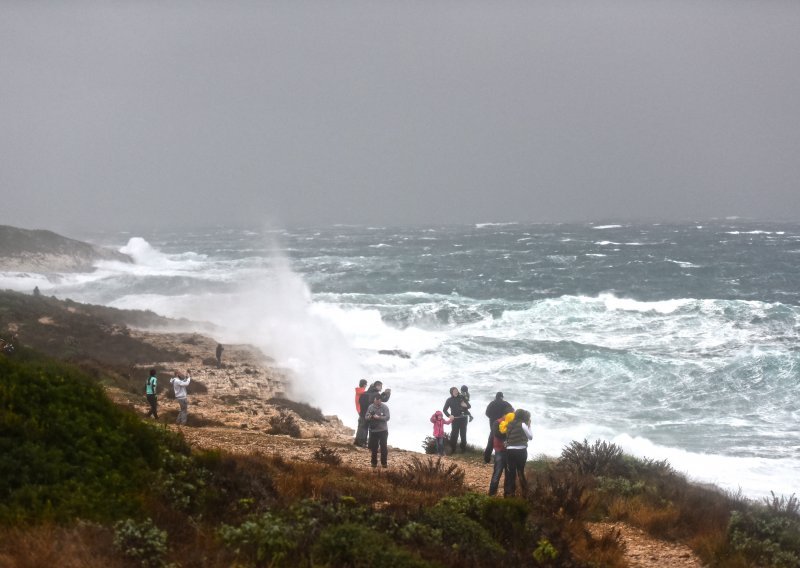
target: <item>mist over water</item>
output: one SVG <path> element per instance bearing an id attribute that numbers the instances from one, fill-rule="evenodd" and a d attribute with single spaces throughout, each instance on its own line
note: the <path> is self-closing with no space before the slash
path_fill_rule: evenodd
<path id="1" fill-rule="evenodd" d="M 103 263 L 91 274 L 36 276 L 0 273 L 0 286 L 27 291 L 38 285 L 44 294 L 124 308 L 150 309 L 165 315 L 215 323 L 220 342 L 252 342 L 298 376 L 291 395 L 309 401 L 354 426 L 353 390 L 360 378 L 379 379 L 392 390 L 390 444 L 416 450 L 431 430 L 428 417 L 445 402 L 449 386 L 469 385 L 476 419 L 469 426 L 469 442 L 482 447 L 489 432 L 483 410 L 499 389 L 515 407 L 531 410 L 535 429 L 531 454 L 557 455 L 572 440 L 604 438 L 637 455 L 666 460 L 693 478 L 758 497 L 773 490 L 787 495 L 800 489 L 800 353 L 797 348 L 800 312 L 800 225 L 723 222 L 699 225 L 482 225 L 471 227 L 388 228 L 341 227 L 274 232 L 225 230 L 142 234 L 95 234 L 75 236 L 123 250 L 134 258 L 135 264 Z M 410 359 L 378 354 L 383 348 L 408 351 Z"/>

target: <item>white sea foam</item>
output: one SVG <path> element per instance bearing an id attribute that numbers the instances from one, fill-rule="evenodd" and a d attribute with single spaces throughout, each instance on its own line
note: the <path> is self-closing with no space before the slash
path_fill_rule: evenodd
<path id="1" fill-rule="evenodd" d="M 691 262 L 675 260 L 668 258 L 664 261 L 676 264 L 684 268 L 700 268 L 700 266 Z"/>
<path id="2" fill-rule="evenodd" d="M 749 497 L 767 497 L 772 490 L 778 495 L 790 495 L 798 491 L 800 476 L 800 459 L 774 459 L 750 457 L 737 457 L 689 452 L 681 449 L 660 446 L 642 437 L 633 437 L 625 433 L 614 436 L 611 440 L 625 451 L 635 456 L 659 460 L 666 459 L 675 470 L 686 473 L 694 480 L 713 484 L 732 492 L 736 492 L 740 489 Z"/>
<path id="3" fill-rule="evenodd" d="M 615 310 L 645 312 L 654 311 L 663 314 L 672 313 L 693 302 L 693 300 L 681 299 L 645 302 L 622 298 L 618 298 L 610 294 L 601 294 L 600 299 L 609 310 Z"/>
<path id="4" fill-rule="evenodd" d="M 616 224 L 613 224 L 609 225 L 601 225 L 593 226 L 592 228 L 597 230 L 610 229 L 620 228 L 623 226 L 621 225 Z"/>

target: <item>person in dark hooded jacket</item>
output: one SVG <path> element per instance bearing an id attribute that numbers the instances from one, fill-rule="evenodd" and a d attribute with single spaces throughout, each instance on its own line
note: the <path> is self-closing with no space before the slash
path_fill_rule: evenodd
<path id="1" fill-rule="evenodd" d="M 493 426 L 497 420 L 503 417 L 514 410 L 511 404 L 504 400 L 503 392 L 497 392 L 495 399 L 488 404 L 485 413 L 489 420 L 489 424 L 490 432 L 488 441 L 484 453 L 484 463 L 490 463 L 493 449 L 494 436 L 491 431 Z"/>
<path id="2" fill-rule="evenodd" d="M 442 410 L 449 419 L 452 413 L 454 420 L 451 427 L 451 434 L 450 439 L 451 453 L 455 453 L 458 443 L 457 441 L 460 435 L 460 446 L 462 453 L 465 452 L 467 443 L 466 436 L 469 415 L 465 413 L 471 406 L 467 401 L 466 406 L 462 405 L 464 401 L 457 387 L 451 387 L 450 392 L 450 396 L 446 401 Z"/>

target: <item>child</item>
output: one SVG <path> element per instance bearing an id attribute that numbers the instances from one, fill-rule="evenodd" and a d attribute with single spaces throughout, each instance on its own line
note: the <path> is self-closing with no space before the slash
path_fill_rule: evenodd
<path id="1" fill-rule="evenodd" d="M 445 456 L 444 447 L 444 425 L 452 423 L 455 418 L 451 417 L 447 420 L 444 420 L 442 411 L 437 409 L 430 419 L 433 424 L 433 436 L 436 441 L 437 454 L 440 456 Z"/>
<path id="2" fill-rule="evenodd" d="M 467 385 L 462 385 L 460 391 L 461 402 L 461 406 L 463 410 L 463 414 L 469 417 L 469 423 L 474 419 L 469 410 L 471 406 L 469 402 L 470 398 L 470 394 Z"/>

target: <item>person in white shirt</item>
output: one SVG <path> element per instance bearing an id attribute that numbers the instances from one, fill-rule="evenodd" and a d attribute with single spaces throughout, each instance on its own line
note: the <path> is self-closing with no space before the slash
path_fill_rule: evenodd
<path id="1" fill-rule="evenodd" d="M 525 467 L 527 460 L 527 446 L 532 437 L 530 426 L 531 420 L 530 412 L 523 409 L 517 409 L 514 420 L 508 425 L 506 443 L 507 460 L 505 476 L 504 495 L 509 496 L 514 496 L 516 491 L 516 478 L 519 477 L 520 484 L 524 495 L 528 493 L 528 486 L 525 474 Z"/>
<path id="2" fill-rule="evenodd" d="M 175 376 L 169 380 L 173 386 L 175 397 L 178 402 L 180 408 L 176 423 L 180 425 L 185 425 L 187 421 L 188 413 L 187 391 L 186 387 L 190 384 L 191 378 L 189 375 L 188 369 L 185 375 L 176 370 Z"/>

